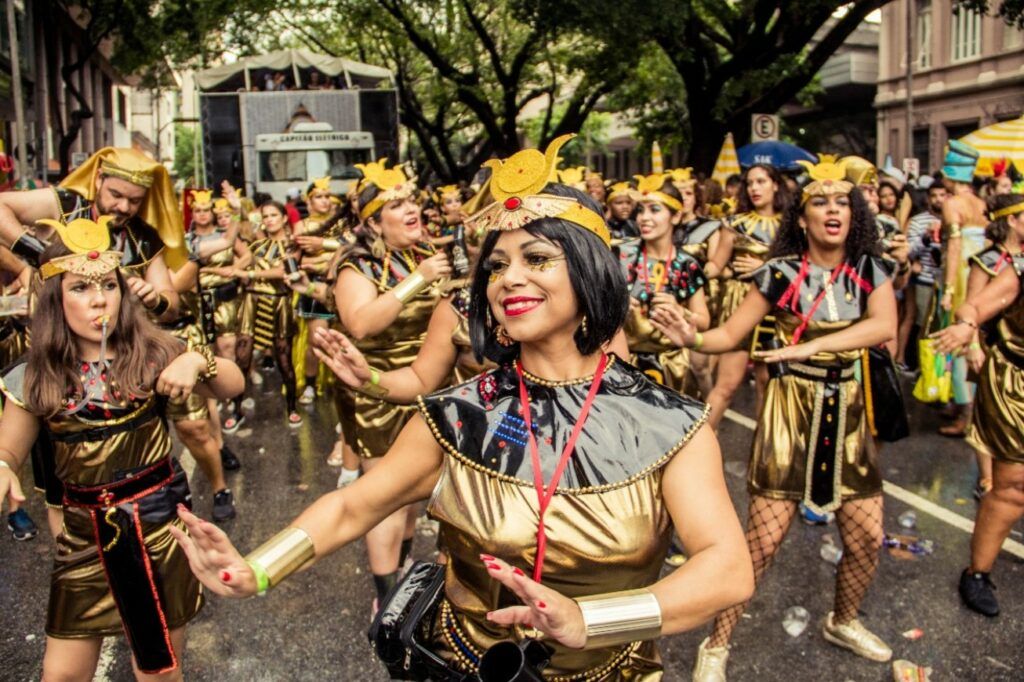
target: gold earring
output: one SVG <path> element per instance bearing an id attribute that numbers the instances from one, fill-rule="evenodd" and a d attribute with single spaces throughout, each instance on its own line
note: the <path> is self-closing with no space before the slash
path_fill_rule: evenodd
<path id="1" fill-rule="evenodd" d="M 381 236 L 377 235 L 371 244 L 371 253 L 374 258 L 378 260 L 383 259 L 386 254 L 386 246 Z"/>
<path id="2" fill-rule="evenodd" d="M 506 332 L 501 324 L 498 324 L 494 330 L 496 341 L 498 344 L 504 347 L 511 347 L 515 342 Z"/>
<path id="3" fill-rule="evenodd" d="M 587 337 L 589 334 L 587 323 L 587 317 L 588 316 L 584 315 L 581 321 L 580 330 L 583 337 Z"/>

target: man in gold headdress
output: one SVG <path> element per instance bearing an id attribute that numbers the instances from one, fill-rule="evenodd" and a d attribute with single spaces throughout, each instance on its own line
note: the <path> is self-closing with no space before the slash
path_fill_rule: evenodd
<path id="1" fill-rule="evenodd" d="M 65 178 L 59 186 L 21 192 L 7 192 L 0 195 L 0 239 L 10 245 L 12 251 L 34 266 L 45 248 L 48 234 L 30 227 L 41 219 L 59 220 L 66 223 L 78 218 L 97 218 L 102 215 L 114 216 L 110 226 L 114 249 L 123 253 L 121 267 L 126 273 L 129 288 L 157 318 L 178 307 L 179 298 L 172 284 L 167 265 L 167 258 L 185 260 L 182 219 L 166 167 L 133 149 L 106 147 L 97 152 Z"/>

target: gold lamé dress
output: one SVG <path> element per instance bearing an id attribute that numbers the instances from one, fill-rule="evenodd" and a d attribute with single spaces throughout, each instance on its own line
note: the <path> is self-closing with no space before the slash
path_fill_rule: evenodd
<path id="1" fill-rule="evenodd" d="M 710 248 L 711 237 L 722 227 L 722 221 L 699 217 L 680 226 L 683 231 L 681 249 L 697 260 L 703 269 L 711 257 Z M 721 282 L 719 277 L 707 279 L 705 286 L 708 307 L 711 321 L 717 320 L 721 301 Z"/>
<path id="2" fill-rule="evenodd" d="M 240 334 L 253 337 L 255 347 L 265 350 L 272 348 L 274 339 L 292 338 L 296 332 L 296 324 L 292 302 L 292 292 L 283 280 L 264 280 L 251 278 L 241 305 L 239 326 Z M 268 238 L 255 241 L 250 247 L 253 255 L 253 263 L 249 270 L 264 270 L 282 266 L 287 256 L 287 245 L 285 240 Z"/>
<path id="3" fill-rule="evenodd" d="M 332 225 L 328 225 L 334 214 L 320 214 L 310 213 L 297 228 L 296 235 L 318 236 L 325 238 L 334 238 L 344 241 L 346 236 L 342 233 L 342 221 L 337 221 Z M 330 263 L 334 256 L 334 251 L 320 249 L 315 253 L 302 253 L 301 264 L 307 272 L 311 282 L 318 283 L 325 281 Z M 311 297 L 299 295 L 296 310 L 298 317 L 305 319 L 333 319 L 334 314 L 331 308 Z"/>
<path id="4" fill-rule="evenodd" d="M 93 525 L 88 511 L 80 507 L 64 505 L 62 530 L 56 540 L 56 556 L 52 567 L 46 634 L 58 638 L 83 638 L 122 634 L 121 619 L 98 554 Z M 55 474 L 66 485 L 95 486 L 114 481 L 118 474 L 156 463 L 168 457 L 172 448 L 171 440 L 157 408 L 144 422 L 132 429 L 114 434 L 104 440 L 68 443 L 53 439 Z M 173 629 L 183 626 L 197 614 L 202 604 L 201 586 L 190 570 L 186 556 L 167 529 L 172 524 L 183 529 L 183 524 L 176 518 L 164 523 L 141 522 L 145 548 L 162 590 L 167 627 Z M 151 409 L 156 397 L 128 402 L 121 398 L 114 384 L 108 402 L 95 395 L 84 409 L 72 415 L 63 413 L 40 424 L 56 436 L 125 423 Z M 5 398 L 24 408 L 25 362 L 13 366 L 4 376 L 0 386 Z"/>
<path id="5" fill-rule="evenodd" d="M 198 283 L 201 294 L 205 299 L 201 304 L 197 301 L 198 311 L 201 315 L 213 317 L 208 323 L 204 320 L 204 326 L 216 337 L 232 337 L 238 333 L 240 324 L 240 313 L 243 297 L 239 292 L 239 284 L 237 279 L 200 271 L 198 278 Z M 235 260 L 234 245 L 205 257 L 199 261 L 199 267 L 228 267 L 233 265 Z M 189 250 L 195 252 L 204 240 L 222 238 L 226 230 L 218 227 L 210 235 L 199 235 L 193 232 L 187 237 L 190 244 Z"/>
<path id="6" fill-rule="evenodd" d="M 369 365 L 382 372 L 400 369 L 411 365 L 423 344 L 431 315 L 441 296 L 441 287 L 436 283 L 423 290 L 403 306 L 397 318 L 385 329 L 373 337 L 351 340 L 365 357 Z M 384 456 L 405 424 L 415 411 L 415 407 L 394 404 L 355 392 L 348 391 L 354 413 L 341 416 L 343 435 L 347 444 L 362 458 L 371 458 Z M 338 270 L 349 268 L 371 281 L 377 288 L 378 295 L 385 294 L 415 270 L 420 261 L 434 253 L 434 248 L 427 243 L 401 253 L 388 251 L 383 259 L 377 259 L 365 252 L 355 252 L 343 258 Z M 338 405 L 344 407 L 347 401 L 341 400 Z"/>
<path id="7" fill-rule="evenodd" d="M 624 242 L 616 247 L 621 269 L 629 287 L 631 297 L 639 302 L 640 306 L 631 306 L 624 328 L 631 355 L 630 361 L 655 381 L 681 393 L 692 393 L 696 388 L 689 372 L 690 359 L 689 350 L 675 345 L 654 328 L 649 319 L 649 304 L 656 292 L 669 292 L 680 305 L 685 306 L 687 300 L 703 288 L 706 282 L 700 263 L 683 249 L 677 250 L 669 262 L 647 256 L 643 240 L 637 239 Z"/>
<path id="8" fill-rule="evenodd" d="M 706 406 L 650 381 L 639 369 L 612 357 L 574 452 L 544 517 L 547 541 L 542 583 L 571 598 L 650 586 L 657 581 L 674 527 L 660 491 L 664 465 L 679 452 L 706 419 Z M 439 542 L 448 553 L 444 599 L 434 627 L 434 645 L 441 656 L 464 671 L 475 670 L 474 658 L 499 641 L 524 638 L 521 628 L 504 628 L 486 620 L 486 612 L 520 603 L 517 597 L 492 578 L 478 556 L 482 553 L 500 557 L 530 574 L 535 561 L 538 504 L 520 410 L 518 377 L 515 368 L 505 365 L 468 382 L 419 399 L 420 413 L 445 452 L 441 476 L 428 505 L 428 513 L 440 523 Z M 585 680 L 653 682 L 663 677 L 656 641 L 644 641 L 622 646 L 579 651 L 553 644 L 554 655 L 543 676 L 547 680 Z M 525 378 L 545 481 L 550 478 L 591 384 L 591 378 L 553 384 L 526 374 Z"/>
<path id="9" fill-rule="evenodd" d="M 772 376 L 767 385 L 764 403 L 754 438 L 748 476 L 749 493 L 776 499 L 801 500 L 820 513 L 834 510 L 844 500 L 880 495 L 882 480 L 874 440 L 870 437 L 861 386 L 854 374 L 854 365 L 863 353 L 862 348 L 840 353 L 820 353 L 804 363 L 781 363 L 782 376 Z M 752 282 L 773 305 L 775 333 L 783 345 L 791 345 L 795 332 L 818 299 L 822 300 L 802 331 L 801 343 L 847 328 L 865 316 L 870 292 L 885 282 L 890 273 L 882 258 L 864 256 L 857 264 L 846 264 L 831 286 L 826 286 L 833 272 L 808 263 L 808 275 L 800 279 L 801 256 L 772 259 L 754 273 Z M 819 497 L 810 499 L 815 486 L 824 486 Z"/>
<path id="10" fill-rule="evenodd" d="M 967 434 L 967 442 L 978 450 L 1004 462 L 1024 464 L 1024 256 L 1016 255 L 1011 262 L 1020 280 L 1021 289 L 1015 301 L 1003 313 L 997 323 L 975 393 L 974 413 Z"/>
<path id="11" fill-rule="evenodd" d="M 729 217 L 726 229 L 732 230 L 735 234 L 732 256 L 722 274 L 722 289 L 718 320 L 716 326 L 721 326 L 732 315 L 742 302 L 749 290 L 750 275 L 743 276 L 735 273 L 732 266 L 736 255 L 745 254 L 765 260 L 775 238 L 781 220 L 778 216 L 766 217 L 752 211 Z"/>

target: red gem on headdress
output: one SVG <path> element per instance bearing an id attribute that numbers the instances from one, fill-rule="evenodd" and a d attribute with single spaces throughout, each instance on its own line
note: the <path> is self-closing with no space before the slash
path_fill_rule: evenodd
<path id="1" fill-rule="evenodd" d="M 396 190 L 400 190 L 402 189 L 402 185 L 400 184 L 396 184 L 394 188 Z"/>
<path id="2" fill-rule="evenodd" d="M 506 199 L 503 205 L 506 210 L 513 211 L 518 209 L 522 205 L 522 201 L 517 197 L 510 197 Z"/>
<path id="3" fill-rule="evenodd" d="M 89 259 L 94 260 L 98 259 L 100 255 L 98 251 L 93 250 L 88 253 L 88 257 Z"/>

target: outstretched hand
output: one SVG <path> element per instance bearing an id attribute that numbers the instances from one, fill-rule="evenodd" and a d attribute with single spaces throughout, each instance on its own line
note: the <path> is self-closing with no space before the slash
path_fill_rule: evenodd
<path id="1" fill-rule="evenodd" d="M 534 629 L 570 648 L 582 649 L 587 641 L 586 626 L 579 607 L 575 601 L 533 580 L 519 569 L 511 566 L 502 560 L 482 553 L 480 559 L 488 569 L 489 574 L 516 595 L 525 605 L 502 608 L 488 613 L 487 618 L 490 622 L 507 627 L 518 626 Z"/>
<path id="2" fill-rule="evenodd" d="M 682 307 L 678 305 L 659 305 L 651 309 L 650 318 L 652 326 L 656 329 L 672 343 L 680 347 L 692 347 L 696 339 L 697 328 L 686 319 L 687 315 Z"/>
<path id="3" fill-rule="evenodd" d="M 169 531 L 184 551 L 192 571 L 202 584 L 213 593 L 226 597 L 241 598 L 256 594 L 257 586 L 254 574 L 242 556 L 233 545 L 223 530 L 211 523 L 198 517 L 179 504 L 178 516 L 185 525 L 187 533 L 174 525 L 168 525 Z"/>
<path id="4" fill-rule="evenodd" d="M 313 337 L 314 353 L 343 383 L 352 388 L 358 388 L 364 385 L 371 377 L 370 368 L 364 356 L 344 334 L 332 329 L 317 329 Z"/>

